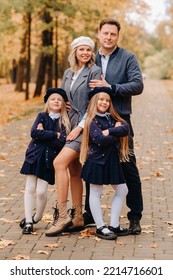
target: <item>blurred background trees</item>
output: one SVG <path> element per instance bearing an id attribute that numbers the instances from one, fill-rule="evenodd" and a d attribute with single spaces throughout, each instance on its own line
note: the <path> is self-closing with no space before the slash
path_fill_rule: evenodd
<path id="1" fill-rule="evenodd" d="M 148 75 L 155 78 L 164 79 L 173 79 L 173 0 L 165 0 L 167 5 L 167 16 L 165 20 L 160 21 L 153 34 L 146 30 L 144 22 L 149 15 L 149 8 L 144 0 L 139 1 L 135 0 L 94 0 L 90 1 L 86 0 L 81 1 L 75 0 L 16 0 L 0 0 L 1 7 L 0 12 L 0 77 L 5 79 L 9 83 L 15 83 L 15 90 L 20 92 L 25 90 L 27 100 L 29 97 L 29 84 L 34 82 L 35 86 L 33 94 L 34 97 L 42 94 L 43 90 L 49 87 L 59 85 L 64 71 L 68 66 L 68 57 L 71 42 L 75 37 L 83 35 L 92 37 L 96 44 L 96 49 L 100 48 L 97 39 L 97 30 L 100 20 L 106 17 L 112 17 L 119 20 L 122 27 L 119 45 L 135 53 L 140 63 L 142 70 Z"/>

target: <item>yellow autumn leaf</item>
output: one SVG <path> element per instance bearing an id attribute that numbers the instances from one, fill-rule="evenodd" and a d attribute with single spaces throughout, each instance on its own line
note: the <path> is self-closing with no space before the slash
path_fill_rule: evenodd
<path id="1" fill-rule="evenodd" d="M 165 181 L 167 179 L 165 178 L 158 178 L 155 180 L 160 181 Z"/>
<path id="2" fill-rule="evenodd" d="M 94 240 L 99 241 L 103 240 L 102 239 L 97 237 L 98 236 L 94 237 Z"/>
<path id="3" fill-rule="evenodd" d="M 51 244 L 45 244 L 44 247 L 53 248 L 58 248 L 59 246 L 59 244 L 55 243 Z"/>
<path id="4" fill-rule="evenodd" d="M 93 235 L 95 235 L 95 230 L 94 232 L 91 228 L 87 228 L 87 229 L 80 231 L 80 235 L 83 237 L 89 237 Z"/>
<path id="5" fill-rule="evenodd" d="M 26 255 L 18 254 L 17 256 L 13 257 L 13 260 L 30 260 L 30 257 Z"/>
<path id="6" fill-rule="evenodd" d="M 146 234 L 153 233 L 155 232 L 152 230 L 142 230 L 142 233 L 148 233 Z"/>
<path id="7" fill-rule="evenodd" d="M 31 235 L 37 235 L 39 234 L 35 231 L 31 232 Z"/>
<path id="8" fill-rule="evenodd" d="M 150 180 L 152 178 L 148 176 L 149 177 L 142 177 L 141 179 L 145 181 L 148 180 Z"/>
<path id="9" fill-rule="evenodd" d="M 150 245 L 151 246 L 149 247 L 154 249 L 159 247 L 157 243 L 154 243 Z"/>
<path id="10" fill-rule="evenodd" d="M 40 254 L 44 254 L 48 255 L 50 253 L 48 251 L 40 250 L 38 250 L 37 253 Z"/>
<path id="11" fill-rule="evenodd" d="M 4 249 L 9 246 L 11 245 L 15 245 L 15 244 L 12 240 L 0 239 L 0 249 Z"/>

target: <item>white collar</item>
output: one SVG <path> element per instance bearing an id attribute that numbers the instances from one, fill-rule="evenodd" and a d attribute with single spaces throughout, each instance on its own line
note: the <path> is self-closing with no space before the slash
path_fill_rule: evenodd
<path id="1" fill-rule="evenodd" d="M 107 112 L 104 113 L 101 113 L 97 112 L 96 115 L 102 117 L 107 117 L 107 116 L 111 114 Z"/>
<path id="2" fill-rule="evenodd" d="M 49 115 L 50 118 L 53 119 L 57 119 L 62 115 L 60 113 L 56 113 L 56 114 L 52 112 L 50 112 Z"/>

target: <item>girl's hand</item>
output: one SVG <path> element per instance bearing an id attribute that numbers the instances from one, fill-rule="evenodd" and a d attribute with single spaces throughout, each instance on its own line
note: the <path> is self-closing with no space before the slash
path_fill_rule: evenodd
<path id="1" fill-rule="evenodd" d="M 57 139 L 61 138 L 60 137 L 60 132 L 57 132 Z"/>
<path id="2" fill-rule="evenodd" d="M 121 126 L 121 122 L 116 122 L 115 127 Z"/>
<path id="3" fill-rule="evenodd" d="M 39 123 L 37 127 L 38 130 L 44 130 L 42 123 Z"/>
<path id="4" fill-rule="evenodd" d="M 80 127 L 78 126 L 72 130 L 69 134 L 66 139 L 68 141 L 72 141 L 76 139 L 82 131 L 83 129 Z"/>
<path id="5" fill-rule="evenodd" d="M 109 130 L 107 129 L 105 130 L 103 130 L 102 133 L 104 136 L 108 136 L 109 134 Z"/>

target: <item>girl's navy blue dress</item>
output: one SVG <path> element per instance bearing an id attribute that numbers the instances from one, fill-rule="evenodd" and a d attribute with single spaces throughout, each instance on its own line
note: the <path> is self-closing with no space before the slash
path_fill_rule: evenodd
<path id="1" fill-rule="evenodd" d="M 110 184 L 120 184 L 125 183 L 125 179 L 122 170 L 119 157 L 119 137 L 128 135 L 129 131 L 129 127 L 127 123 L 122 123 L 122 126 L 115 127 L 116 121 L 110 116 L 107 112 L 106 114 L 97 114 L 91 124 L 90 130 L 89 143 L 89 147 L 87 160 L 82 169 L 81 178 L 87 183 L 98 184 L 102 185 L 103 184 L 107 185 Z M 109 136 L 104 136 L 101 131 L 106 129 L 110 130 L 109 131 Z"/>
<path id="2" fill-rule="evenodd" d="M 51 119 L 47 113 L 42 112 L 38 114 L 38 115 L 32 127 L 31 131 L 31 135 L 32 139 L 26 151 L 25 160 L 22 167 L 20 171 L 21 174 L 30 175 L 34 175 L 46 181 L 52 185 L 55 183 L 55 177 L 53 165 L 53 161 L 54 159 L 63 147 L 65 143 L 66 139 L 66 131 L 64 125 L 60 129 L 59 123 L 59 119 Z M 38 130 L 37 127 L 39 123 L 42 123 L 44 130 Z M 57 138 L 57 132 L 60 132 L 60 139 Z"/>

